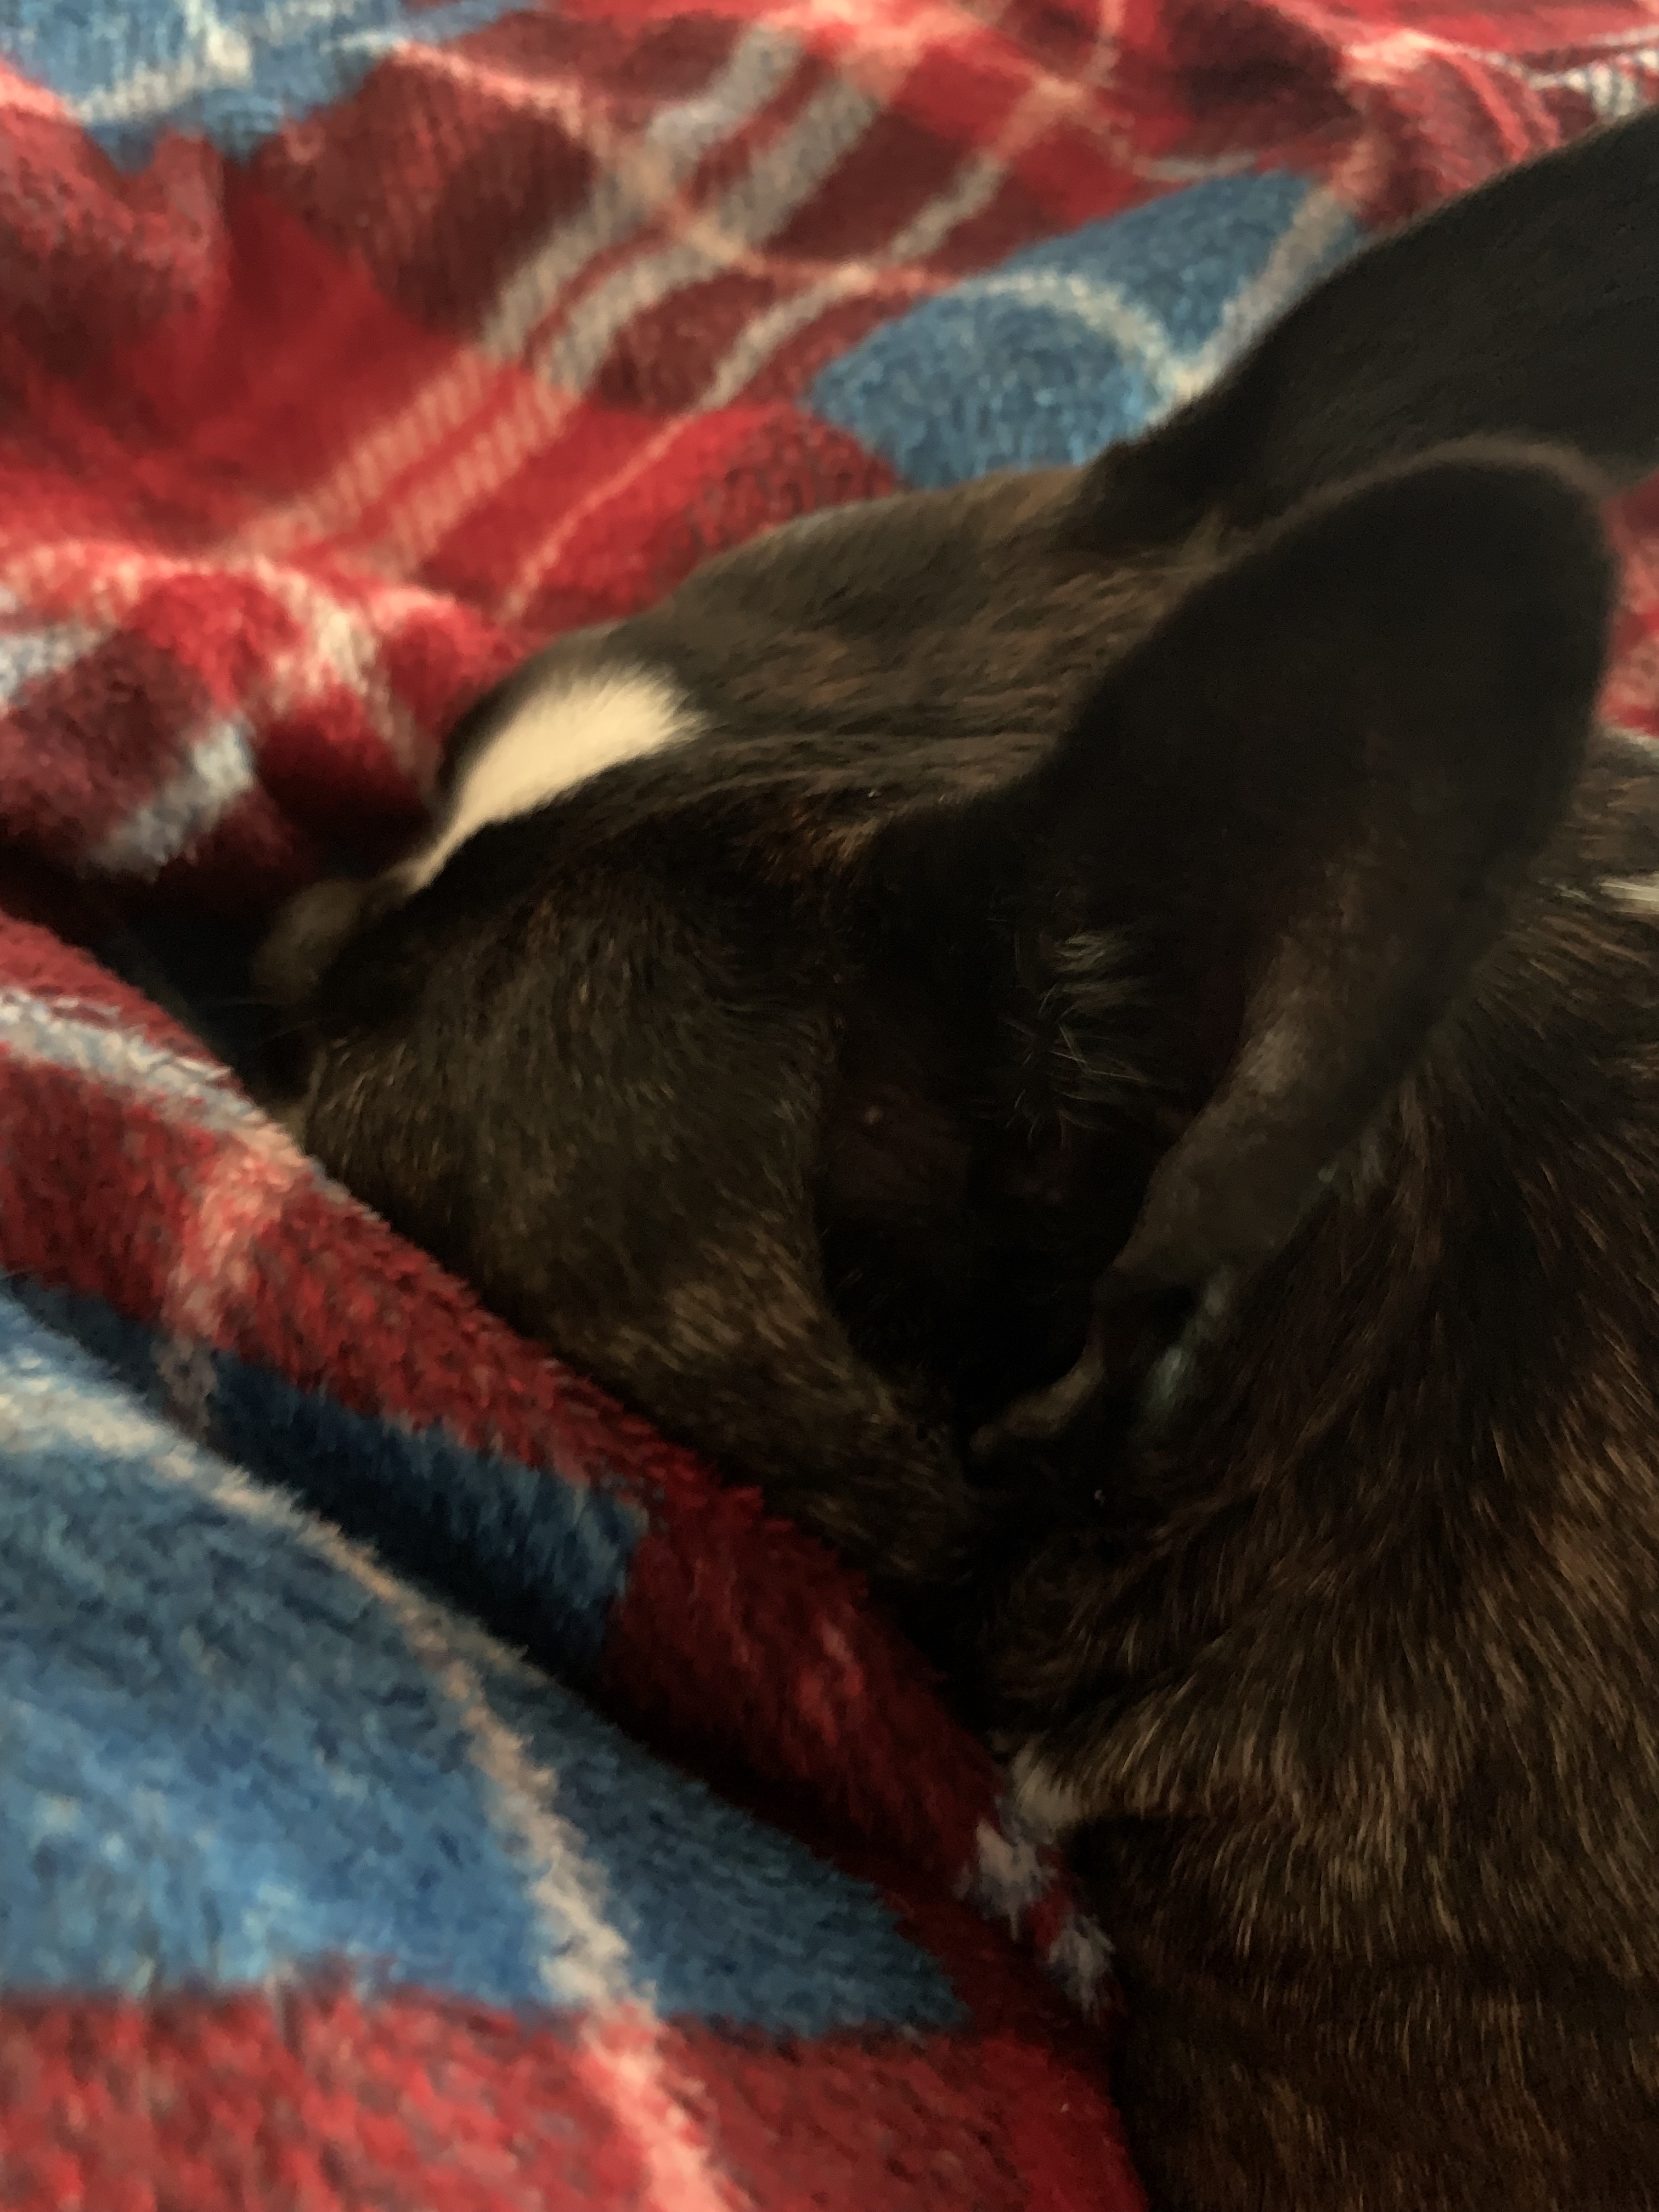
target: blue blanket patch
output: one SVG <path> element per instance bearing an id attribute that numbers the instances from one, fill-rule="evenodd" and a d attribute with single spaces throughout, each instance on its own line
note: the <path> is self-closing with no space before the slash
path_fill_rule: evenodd
<path id="1" fill-rule="evenodd" d="M 580 1679 L 597 1662 L 610 1608 L 625 1585 L 629 1561 L 647 1522 L 638 1498 L 467 1449 L 440 1428 L 418 1431 L 346 1410 L 323 1394 L 301 1391 L 275 1374 L 201 1346 L 159 1346 L 151 1331 L 93 1298 L 16 1279 L 9 1288 L 39 1319 L 91 1352 L 154 1411 L 173 1419 L 187 1399 L 192 1434 L 246 1472 L 290 1492 L 349 1534 L 373 1540 L 379 1555 L 403 1572 L 435 1585 L 502 1639 L 532 1650 L 539 1662 Z"/>
<path id="2" fill-rule="evenodd" d="M 0 17 L 0 52 L 21 72 L 55 90 L 91 136 L 121 167 L 141 167 L 167 130 L 206 138 L 230 156 L 244 158 L 283 125 L 352 93 L 378 60 L 400 46 L 442 44 L 505 15 L 515 0 L 458 0 L 413 11 L 404 0 L 325 0 L 299 8 L 289 0 L 23 0 Z"/>
<path id="3" fill-rule="evenodd" d="M 5 1984 L 125 1990 L 253 1983 L 343 1962 L 365 1979 L 438 1985 L 496 2004 L 589 2006 L 637 1996 L 665 2012 L 804 2033 L 872 2023 L 948 2024 L 959 2008 L 942 1969 L 902 1936 L 881 1898 L 654 1759 L 435 1595 L 272 1487 L 181 1435 L 78 1346 L 0 1294 L 0 1895 L 6 1899 Z M 684 1897 L 720 1894 L 719 1916 L 684 1912 Z"/>
<path id="4" fill-rule="evenodd" d="M 1004 467 L 1081 463 L 1108 443 L 1130 436 L 1212 380 L 1217 371 L 1287 304 L 1360 242 L 1352 216 L 1323 188 L 1285 172 L 1214 179 L 1030 249 L 886 325 L 820 373 L 807 398 L 811 408 L 884 457 L 909 483 L 933 488 L 955 484 Z"/>

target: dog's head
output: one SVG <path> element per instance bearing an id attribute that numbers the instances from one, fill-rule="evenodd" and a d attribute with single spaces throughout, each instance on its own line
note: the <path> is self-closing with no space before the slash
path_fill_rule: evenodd
<path id="1" fill-rule="evenodd" d="M 295 903 L 265 950 L 264 980 L 301 1025 L 290 1118 L 321 1157 L 525 1321 L 562 1340 L 556 1292 L 528 1261 L 495 1264 L 483 1151 L 516 1146 L 513 1206 L 533 1187 L 544 1244 L 590 1203 L 628 1249 L 614 1297 L 649 1304 L 691 1181 L 737 1205 L 747 1157 L 757 1184 L 806 1188 L 832 1305 L 877 1363 L 943 1372 L 966 1426 L 1076 1356 L 1097 1279 L 1154 1304 L 1255 1263 L 1284 1240 L 1464 981 L 1574 785 L 1601 678 L 1612 584 L 1595 501 L 1659 456 L 1659 118 L 1643 117 L 1511 174 L 1361 253 L 1304 300 L 1206 397 L 1083 470 L 1006 477 L 811 518 L 714 561 L 657 609 L 552 646 L 477 708 L 453 739 L 431 834 L 373 884 L 322 885 Z M 544 1083 L 592 1116 L 532 1167 L 538 1112 L 502 1090 Z M 641 1177 L 655 1242 L 601 1185 Z M 623 1144 L 616 1127 L 666 1118 L 678 1132 Z M 771 1173 L 772 1113 L 798 1164 Z"/>

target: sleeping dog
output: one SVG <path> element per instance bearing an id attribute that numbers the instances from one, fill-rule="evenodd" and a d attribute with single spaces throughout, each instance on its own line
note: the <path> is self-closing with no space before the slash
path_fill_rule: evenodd
<path id="1" fill-rule="evenodd" d="M 1153 2203 L 1171 2212 L 1540 2212 L 1659 2203 L 1659 761 L 1594 720 L 1615 585 L 1597 502 L 1659 464 L 1659 118 L 1642 117 L 1519 170 L 1363 252 L 1302 301 L 1212 392 L 1097 462 L 813 517 L 713 562 L 653 611 L 557 642 L 479 705 L 455 736 L 430 834 L 373 883 L 319 885 L 280 921 L 262 967 L 298 1027 L 285 1110 L 313 1152 L 501 1311 L 837 1546 L 964 1675 L 1034 1814 L 1066 1830 L 1115 1929 L 1130 2009 L 1121 2098 Z"/>

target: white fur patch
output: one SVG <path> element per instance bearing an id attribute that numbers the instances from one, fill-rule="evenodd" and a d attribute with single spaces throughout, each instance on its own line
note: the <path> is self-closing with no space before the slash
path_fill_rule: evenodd
<path id="1" fill-rule="evenodd" d="M 1659 874 L 1625 878 L 1613 878 L 1603 879 L 1600 887 L 1604 896 L 1615 903 L 1637 912 L 1659 914 Z"/>
<path id="2" fill-rule="evenodd" d="M 447 815 L 428 843 L 402 864 L 398 874 L 410 895 L 434 881 L 453 854 L 480 829 L 526 814 L 603 772 L 696 735 L 700 720 L 682 694 L 661 675 L 618 670 L 585 676 L 533 695 L 467 759 L 451 795 Z"/>
<path id="3" fill-rule="evenodd" d="M 1058 1778 L 1046 1764 L 1037 1746 L 1029 1745 L 1016 1756 L 1011 1769 L 1013 1802 L 1019 1820 L 1027 1829 L 1045 1842 L 1058 1843 L 1082 1822 L 1085 1811 L 1076 1788 Z"/>

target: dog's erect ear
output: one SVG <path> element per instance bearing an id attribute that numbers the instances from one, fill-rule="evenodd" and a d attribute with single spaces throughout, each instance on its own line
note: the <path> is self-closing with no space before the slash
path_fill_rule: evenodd
<path id="1" fill-rule="evenodd" d="M 1085 478 L 1079 515 L 1086 533 L 1112 552 L 1170 541 L 1212 515 L 1224 526 L 1254 528 L 1334 483 L 1471 436 L 1563 443 L 1586 456 L 1617 486 L 1636 482 L 1659 464 L 1659 110 L 1595 132 L 1437 210 L 1357 255 L 1302 300 L 1214 389 L 1136 442 L 1109 450 Z"/>
<path id="2" fill-rule="evenodd" d="M 1044 945 L 1101 929 L 1139 949 L 1171 1036 L 1209 1035 L 1195 1116 L 1158 1165 L 1115 1275 L 1139 1293 L 1206 1285 L 1224 1269 L 1250 1267 L 1283 1243 L 1341 1153 L 1386 1099 L 1503 921 L 1529 865 L 1561 817 L 1586 744 L 1602 668 L 1615 578 L 1591 493 L 1565 464 L 1517 448 L 1464 447 L 1324 496 L 1257 539 L 1197 588 L 1113 673 L 1067 741 L 1014 795 L 1031 872 L 1021 899 L 1029 971 Z"/>

